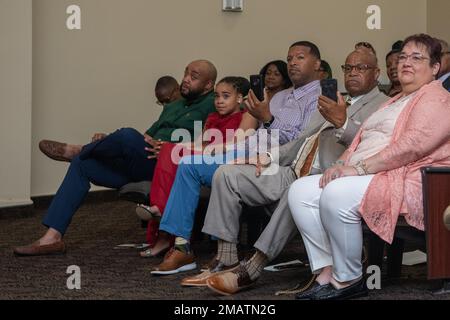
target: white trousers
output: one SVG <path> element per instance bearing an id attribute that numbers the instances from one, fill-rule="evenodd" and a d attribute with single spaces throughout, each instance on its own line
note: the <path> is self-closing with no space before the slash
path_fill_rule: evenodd
<path id="1" fill-rule="evenodd" d="M 333 270 L 333 277 L 340 282 L 346 282 L 359 278 L 362 274 L 361 256 L 362 252 L 362 237 L 361 216 L 358 210 L 365 192 L 374 175 L 345 177 L 337 179 L 331 182 L 323 189 L 319 188 L 319 182 L 322 175 L 314 175 L 301 178 L 292 184 L 289 191 L 288 200 L 293 218 L 302 236 L 308 256 L 312 272 L 318 274 L 323 267 L 332 266 Z"/>

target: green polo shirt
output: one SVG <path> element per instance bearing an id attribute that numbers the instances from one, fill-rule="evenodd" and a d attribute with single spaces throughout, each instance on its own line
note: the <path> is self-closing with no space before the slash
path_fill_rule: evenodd
<path id="1" fill-rule="evenodd" d="M 214 92 L 209 93 L 204 95 L 189 103 L 184 98 L 171 103 L 165 106 L 158 120 L 148 129 L 146 133 L 155 139 L 159 139 L 163 141 L 171 141 L 172 132 L 176 129 L 185 128 L 191 133 L 191 138 L 193 138 L 194 130 L 194 121 L 202 121 L 204 123 L 209 114 L 216 111 L 214 104 Z"/>

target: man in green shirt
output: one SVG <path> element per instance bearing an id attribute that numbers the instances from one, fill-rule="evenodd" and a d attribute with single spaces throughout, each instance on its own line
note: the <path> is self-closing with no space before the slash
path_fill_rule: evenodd
<path id="1" fill-rule="evenodd" d="M 186 68 L 180 90 L 183 98 L 170 104 L 166 105 L 160 117 L 144 135 L 131 128 L 124 128 L 108 135 L 98 136 L 96 141 L 84 146 L 71 145 L 47 140 L 41 141 L 39 149 L 52 159 L 71 162 L 65 177 L 50 206 L 44 219 L 43 223 L 48 229 L 44 236 L 31 245 L 14 248 L 14 254 L 21 256 L 30 256 L 61 253 L 65 252 L 65 245 L 62 239 L 76 211 L 83 201 L 90 188 L 90 183 L 111 188 L 119 188 L 128 183 L 152 179 L 156 161 L 156 156 L 159 151 L 160 145 L 165 141 L 171 141 L 171 134 L 176 129 L 187 129 L 193 136 L 194 130 L 194 121 L 205 121 L 209 113 L 214 112 L 214 87 L 217 75 L 216 69 L 211 62 L 204 60 L 200 60 L 190 63 Z"/>

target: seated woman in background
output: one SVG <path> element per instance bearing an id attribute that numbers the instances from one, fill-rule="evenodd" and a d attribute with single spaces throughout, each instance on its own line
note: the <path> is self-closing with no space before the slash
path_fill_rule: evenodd
<path id="1" fill-rule="evenodd" d="M 436 79 L 440 67 L 441 49 L 438 40 L 424 34 L 410 36 L 405 40 L 398 58 L 398 74 L 403 92 L 389 101 L 366 121 L 350 147 L 340 158 L 336 165 L 329 169 L 322 175 L 309 176 L 296 181 L 289 190 L 289 205 L 294 219 L 304 241 L 312 272 L 318 276 L 308 290 L 298 294 L 296 299 L 312 299 L 316 300 L 353 298 L 368 295 L 361 260 L 363 239 L 361 223 L 362 217 L 371 230 L 384 240 L 392 243 L 398 217 L 402 215 L 410 225 L 424 231 L 424 219 L 420 168 L 426 166 L 450 166 L 450 95 Z"/>
<path id="2" fill-rule="evenodd" d="M 291 87 L 292 83 L 288 75 L 287 66 L 286 62 L 280 60 L 276 60 L 268 63 L 261 69 L 259 74 L 264 77 L 264 83 L 268 99 L 268 103 L 272 99 L 274 95 L 281 91 Z M 256 129 L 259 125 L 258 120 L 249 113 L 245 113 L 242 120 L 241 124 L 239 128 L 245 131 L 251 129 Z"/>
<path id="3" fill-rule="evenodd" d="M 319 71 L 320 73 L 320 80 L 328 79 L 332 79 L 333 77 L 332 71 L 331 67 L 327 61 L 323 60 L 321 60 L 321 63 Z"/>
<path id="4" fill-rule="evenodd" d="M 268 63 L 262 68 L 259 74 L 264 77 L 264 82 L 266 90 L 268 94 L 269 102 L 275 94 L 292 86 L 292 83 L 288 75 L 287 66 L 286 62 L 280 60 L 276 60 Z"/>
<path id="5" fill-rule="evenodd" d="M 151 207 L 143 205 L 138 205 L 136 211 L 140 218 L 146 220 L 153 219 L 149 223 L 147 229 L 147 241 L 152 248 L 158 239 L 159 218 L 162 216 L 175 178 L 178 165 L 177 158 L 181 159 L 182 156 L 201 152 L 201 150 L 195 151 L 193 147 L 187 145 L 179 144 L 180 150 L 174 150 L 177 145 L 170 143 L 164 143 L 161 148 L 156 166 L 151 188 L 150 199 Z M 233 131 L 239 128 L 245 111 L 241 109 L 241 105 L 250 88 L 250 85 L 247 79 L 240 77 L 226 77 L 219 82 L 216 86 L 215 93 L 215 105 L 217 112 L 210 114 L 207 119 L 204 126 L 204 131 L 211 129 L 216 129 L 220 131 L 223 139 L 219 141 L 215 141 L 205 142 L 202 141 L 203 135 L 199 137 L 200 141 L 196 143 L 205 147 L 209 144 L 225 144 L 227 136 L 226 131 L 231 129 Z M 169 248 L 172 237 L 162 235 L 161 240 L 165 245 L 154 250 L 151 248 L 140 253 L 144 257 L 149 257 L 157 255 L 161 253 L 161 249 Z"/>
<path id="6" fill-rule="evenodd" d="M 387 75 L 391 83 L 391 85 L 389 89 L 386 93 L 389 97 L 393 97 L 402 92 L 402 88 L 398 77 L 398 57 L 400 53 L 400 50 L 392 50 L 387 54 L 386 59 L 386 63 Z"/>

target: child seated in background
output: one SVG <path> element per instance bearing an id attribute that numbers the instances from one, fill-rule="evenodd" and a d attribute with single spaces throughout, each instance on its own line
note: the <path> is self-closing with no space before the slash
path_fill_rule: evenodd
<path id="1" fill-rule="evenodd" d="M 150 206 L 146 206 L 141 204 L 137 206 L 136 211 L 140 218 L 144 220 L 150 220 L 147 229 L 147 241 L 151 248 L 140 253 L 142 257 L 150 257 L 158 255 L 165 250 L 153 250 L 153 246 L 157 241 L 159 237 L 166 237 L 167 246 L 162 249 L 170 248 L 172 236 L 166 235 L 167 236 L 158 235 L 159 224 L 159 220 L 163 213 L 175 178 L 178 166 L 178 161 L 184 156 L 191 154 L 201 153 L 203 151 L 194 149 L 194 145 L 201 145 L 203 150 L 208 145 L 213 145 L 226 144 L 227 134 L 227 129 L 236 130 L 239 128 L 244 112 L 241 108 L 244 98 L 248 93 L 250 85 L 247 79 L 240 77 L 225 77 L 216 85 L 215 92 L 215 107 L 217 111 L 209 115 L 206 121 L 203 132 L 205 133 L 208 129 L 216 129 L 220 131 L 222 140 L 212 138 L 209 142 L 202 142 L 203 134 L 198 138 L 201 141 L 191 144 L 181 144 L 165 143 L 161 147 L 151 187 L 150 198 Z M 176 146 L 179 151 L 175 150 Z"/>

